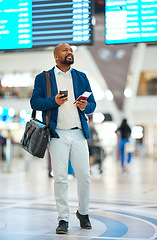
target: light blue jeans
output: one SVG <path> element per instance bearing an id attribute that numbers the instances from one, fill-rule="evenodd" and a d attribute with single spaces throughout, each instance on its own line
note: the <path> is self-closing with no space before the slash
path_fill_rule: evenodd
<path id="1" fill-rule="evenodd" d="M 50 142 L 50 149 L 52 161 L 52 165 L 54 177 L 54 192 L 58 214 L 58 221 L 62 220 L 69 221 L 68 193 L 68 162 L 70 158 L 77 180 L 77 190 L 79 203 L 78 208 L 79 213 L 83 215 L 88 214 L 89 203 L 90 187 L 90 175 L 89 158 L 89 154 L 87 142 L 85 138 L 81 129 L 73 130 L 60 130 L 56 130 L 60 138 L 53 138 Z"/>
<path id="2" fill-rule="evenodd" d="M 131 153 L 127 153 L 126 155 L 125 151 L 125 145 L 128 141 L 129 143 L 129 139 L 121 139 L 119 142 L 120 153 L 121 157 L 121 164 L 122 168 L 126 167 L 124 165 L 125 161 L 125 157 L 127 156 L 127 163 L 129 164 L 131 160 L 132 154 Z"/>

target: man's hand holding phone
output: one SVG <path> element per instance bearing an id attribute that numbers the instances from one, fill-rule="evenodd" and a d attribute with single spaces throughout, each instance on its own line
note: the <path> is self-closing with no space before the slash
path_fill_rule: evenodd
<path id="1" fill-rule="evenodd" d="M 55 100 L 58 105 L 62 105 L 63 104 L 67 101 L 68 101 L 68 90 L 62 90 L 59 92 L 60 93 L 55 96 Z"/>

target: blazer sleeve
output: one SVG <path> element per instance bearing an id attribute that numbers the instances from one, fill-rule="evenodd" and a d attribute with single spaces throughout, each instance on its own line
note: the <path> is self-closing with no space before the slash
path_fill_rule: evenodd
<path id="1" fill-rule="evenodd" d="M 55 96 L 54 96 L 47 98 L 46 93 L 46 87 L 45 76 L 44 72 L 36 76 L 35 81 L 33 92 L 30 100 L 31 108 L 35 110 L 42 111 L 46 111 L 51 109 L 58 108 L 59 105 L 55 102 Z"/>

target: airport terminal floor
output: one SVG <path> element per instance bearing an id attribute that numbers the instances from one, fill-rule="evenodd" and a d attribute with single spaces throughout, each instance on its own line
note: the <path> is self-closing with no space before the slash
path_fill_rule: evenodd
<path id="1" fill-rule="evenodd" d="M 55 232 L 58 222 L 53 192 L 53 178 L 48 178 L 47 159 L 36 159 L 27 155 L 23 158 L 16 158 L 12 155 L 11 165 L 9 171 L 5 161 L 0 160 L 0 240 L 77 240 L 87 240 L 91 239 L 96 240 L 108 239 L 112 240 L 121 239 L 132 240 L 157 239 L 157 176 L 156 172 L 157 166 L 157 161 L 150 158 L 134 156 L 130 165 L 128 172 L 122 173 L 119 160 L 115 160 L 113 156 L 107 156 L 103 163 L 103 173 L 100 174 L 96 165 L 91 168 L 91 189 L 90 208 L 89 213 L 92 225 L 92 230 L 81 230 L 78 220 L 75 215 L 77 208 L 76 178 L 69 174 L 69 195 L 70 219 L 70 225 L 68 234 L 64 235 L 57 235 Z"/>

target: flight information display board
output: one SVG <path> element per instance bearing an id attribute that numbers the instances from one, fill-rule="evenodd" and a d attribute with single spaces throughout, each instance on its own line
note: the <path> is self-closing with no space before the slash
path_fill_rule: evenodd
<path id="1" fill-rule="evenodd" d="M 128 43 L 149 42 L 153 42 L 157 41 L 157 0 L 105 0 L 105 44 L 117 44 Z"/>
<path id="2" fill-rule="evenodd" d="M 87 0 L 58 0 L 54 1 L 48 0 L 0 0 L 0 50 L 21 49 L 28 49 L 38 47 L 54 46 L 55 45 L 62 42 L 66 42 L 70 44 L 78 45 L 85 44 L 92 44 L 92 5 L 91 1 Z"/>
<path id="3" fill-rule="evenodd" d="M 0 2 L 0 49 L 6 49 L 27 48 L 31 48 L 32 46 L 32 1 L 30 0 L 25 1 L 13 0 L 15 1 L 7 0 L 3 0 L 1 1 Z"/>

